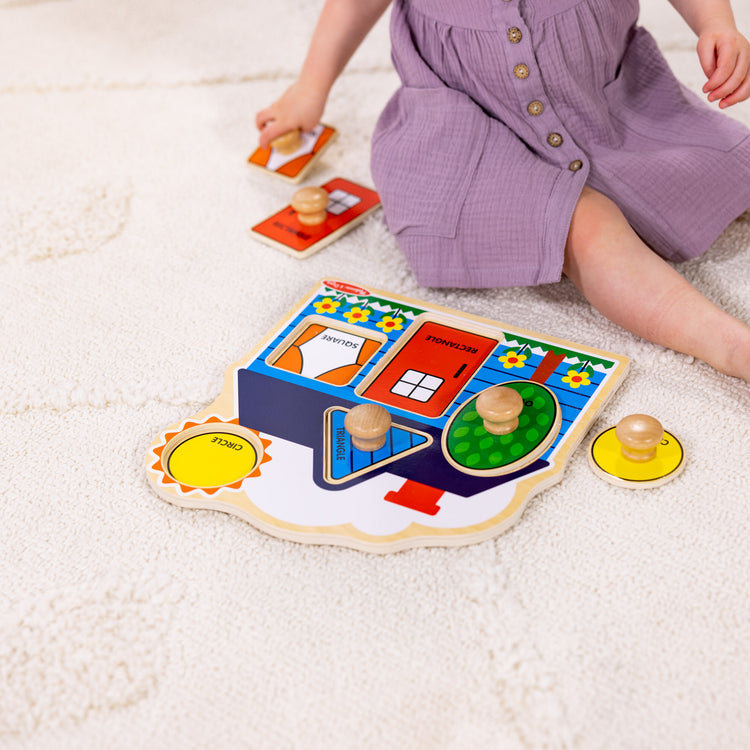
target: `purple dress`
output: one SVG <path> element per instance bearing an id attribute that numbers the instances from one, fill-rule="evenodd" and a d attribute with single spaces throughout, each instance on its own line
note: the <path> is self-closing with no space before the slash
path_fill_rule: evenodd
<path id="1" fill-rule="evenodd" d="M 650 33 L 637 26 L 638 0 L 395 0 L 391 19 L 392 57 L 402 82 L 378 121 L 372 144 L 372 175 L 382 199 L 386 221 L 423 286 L 474 287 L 530 285 L 559 281 L 570 219 L 584 183 L 612 198 L 648 245 L 668 260 L 682 261 L 702 254 L 734 218 L 750 207 L 750 130 L 704 103 L 675 79 Z"/>

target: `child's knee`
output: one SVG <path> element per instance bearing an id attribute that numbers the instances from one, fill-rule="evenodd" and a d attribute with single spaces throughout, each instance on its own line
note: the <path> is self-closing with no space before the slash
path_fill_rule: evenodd
<path id="1" fill-rule="evenodd" d="M 594 189 L 584 185 L 576 206 L 571 224 L 572 229 L 574 222 L 578 224 L 577 229 L 590 229 L 595 230 L 609 227 L 614 223 L 625 221 L 621 211 L 615 203 L 605 195 Z"/>
<path id="2" fill-rule="evenodd" d="M 588 186 L 584 186 L 573 213 L 570 224 L 565 248 L 566 260 L 570 255 L 581 256 L 599 250 L 610 241 L 613 232 L 620 231 L 627 222 L 616 204 L 604 195 Z"/>

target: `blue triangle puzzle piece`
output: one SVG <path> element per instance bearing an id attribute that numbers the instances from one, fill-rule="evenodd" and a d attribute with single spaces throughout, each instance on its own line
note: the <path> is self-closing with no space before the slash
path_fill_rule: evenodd
<path id="1" fill-rule="evenodd" d="M 403 454 L 411 453 L 430 443 L 428 436 L 408 428 L 392 425 L 387 435 L 385 444 L 381 449 L 371 452 L 361 451 L 353 447 L 349 433 L 343 428 L 347 410 L 336 408 L 330 412 L 328 423 L 330 445 L 328 473 L 331 479 L 336 482 L 344 481 L 349 477 L 373 470 Z"/>

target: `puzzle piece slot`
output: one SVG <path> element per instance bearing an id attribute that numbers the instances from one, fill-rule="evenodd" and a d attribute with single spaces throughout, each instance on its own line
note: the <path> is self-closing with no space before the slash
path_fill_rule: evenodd
<path id="1" fill-rule="evenodd" d="M 264 454 L 263 445 L 255 434 L 241 426 L 229 425 L 218 426 L 214 423 L 189 428 L 172 439 L 165 448 L 162 461 L 167 474 L 175 481 L 184 486 L 206 489 L 229 486 L 250 475 L 260 463 Z"/>
<path id="2" fill-rule="evenodd" d="M 303 320 L 266 361 L 269 365 L 310 378 L 335 385 L 347 385 L 387 340 L 385 336 L 339 322 L 334 323 L 316 316 L 311 316 Z"/>

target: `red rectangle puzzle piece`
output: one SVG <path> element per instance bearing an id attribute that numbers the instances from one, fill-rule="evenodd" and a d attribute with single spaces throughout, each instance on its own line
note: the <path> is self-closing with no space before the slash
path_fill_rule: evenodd
<path id="1" fill-rule="evenodd" d="M 252 231 L 256 238 L 297 257 L 304 257 L 321 248 L 355 226 L 380 205 L 380 198 L 375 191 L 342 178 L 335 178 L 321 187 L 329 193 L 329 202 L 325 220 L 320 224 L 312 226 L 302 224 L 299 220 L 296 212 L 290 205 L 253 227 Z"/>

